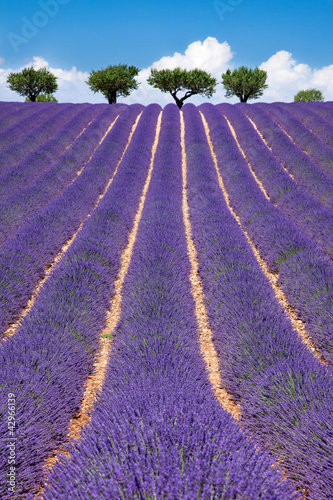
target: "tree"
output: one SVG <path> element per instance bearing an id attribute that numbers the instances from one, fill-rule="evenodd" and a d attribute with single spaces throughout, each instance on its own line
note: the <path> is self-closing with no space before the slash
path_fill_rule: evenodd
<path id="1" fill-rule="evenodd" d="M 120 63 L 119 65 L 109 66 L 107 68 L 96 71 L 91 71 L 89 78 L 86 82 L 90 88 L 94 93 L 101 92 L 108 100 L 109 104 L 116 103 L 118 95 L 125 97 L 129 96 L 131 91 L 138 88 L 138 84 L 134 77 L 139 73 L 139 69 L 133 66 L 128 66 Z"/>
<path id="2" fill-rule="evenodd" d="M 42 93 L 47 94 L 51 94 L 58 89 L 57 81 L 57 77 L 50 72 L 45 68 L 43 68 L 36 70 L 32 67 L 23 69 L 21 72 L 15 73 L 10 73 L 7 79 L 8 87 L 13 91 L 17 92 L 22 96 L 26 96 L 29 101 L 35 102 L 38 95 Z"/>
<path id="3" fill-rule="evenodd" d="M 324 97 L 321 91 L 313 88 L 312 89 L 304 90 L 299 91 L 294 97 L 294 101 L 297 102 L 303 102 L 320 101 L 324 101 Z"/>
<path id="4" fill-rule="evenodd" d="M 214 94 L 217 81 L 210 74 L 200 69 L 189 70 L 178 68 L 173 69 L 175 70 L 166 69 L 160 70 L 152 69 L 150 75 L 147 80 L 149 84 L 165 93 L 169 92 L 175 100 L 180 110 L 183 105 L 185 100 L 194 95 L 198 94 L 207 96 L 209 98 Z M 185 94 L 180 98 L 176 95 L 180 91 L 185 91 Z"/>
<path id="5" fill-rule="evenodd" d="M 50 102 L 57 103 L 58 101 L 54 96 L 53 94 L 44 94 L 42 93 L 38 95 L 36 99 L 36 102 Z M 31 100 L 28 97 L 24 100 L 27 102 Z"/>
<path id="6" fill-rule="evenodd" d="M 232 71 L 229 68 L 222 76 L 222 83 L 226 91 L 225 97 L 229 98 L 235 95 L 239 98 L 241 102 L 246 102 L 250 99 L 256 99 L 262 95 L 264 90 L 269 86 L 266 84 L 267 72 L 258 68 L 253 69 L 242 66 Z"/>

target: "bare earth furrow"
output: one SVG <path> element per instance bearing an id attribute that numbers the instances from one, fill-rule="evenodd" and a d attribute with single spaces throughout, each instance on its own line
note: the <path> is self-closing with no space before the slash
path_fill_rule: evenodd
<path id="1" fill-rule="evenodd" d="M 183 212 L 188 251 L 191 264 L 191 271 L 190 278 L 192 289 L 192 294 L 195 301 L 195 311 L 197 319 L 199 325 L 201 349 L 209 374 L 209 379 L 214 389 L 217 398 L 223 408 L 230 412 L 235 419 L 239 419 L 240 408 L 222 385 L 220 376 L 218 356 L 213 341 L 213 335 L 210 327 L 204 300 L 202 285 L 199 275 L 199 264 L 197 254 L 192 236 L 191 225 L 189 215 L 189 209 L 187 197 L 187 165 L 185 143 L 185 128 L 183 115 L 181 112 L 181 136 L 182 158 L 182 174 L 183 196 Z"/>

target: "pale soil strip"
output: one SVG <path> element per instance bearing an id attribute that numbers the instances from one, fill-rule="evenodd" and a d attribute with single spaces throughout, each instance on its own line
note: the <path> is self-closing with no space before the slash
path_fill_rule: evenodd
<path id="1" fill-rule="evenodd" d="M 69 426 L 68 439 L 72 444 L 81 438 L 81 430 L 89 424 L 93 407 L 97 400 L 105 380 L 106 370 L 110 356 L 112 343 L 111 339 L 113 335 L 120 318 L 122 298 L 122 289 L 131 259 L 132 254 L 142 214 L 147 193 L 149 187 L 153 169 L 155 156 L 160 134 L 162 114 L 161 110 L 158 119 L 156 129 L 155 139 L 152 148 L 151 159 L 149 169 L 143 190 L 141 196 L 138 210 L 136 214 L 131 232 L 130 232 L 127 246 L 123 252 L 121 258 L 121 266 L 115 284 L 115 294 L 111 302 L 110 307 L 106 315 L 106 325 L 101 334 L 100 342 L 101 346 L 99 353 L 97 354 L 92 375 L 88 377 L 80 411 L 71 421 Z M 50 474 L 55 464 L 60 461 L 59 456 L 62 452 L 67 456 L 71 455 L 60 446 L 46 461 L 43 468 L 46 474 Z M 44 489 L 42 486 L 35 498 L 40 498 Z M 45 482 L 49 479 L 46 477 Z"/>
<path id="2" fill-rule="evenodd" d="M 306 331 L 305 322 L 297 318 L 297 312 L 288 302 L 287 297 L 282 290 L 278 282 L 279 275 L 270 271 L 266 263 L 262 258 L 246 231 L 242 226 L 240 218 L 234 211 L 230 203 L 229 196 L 224 185 L 222 177 L 219 170 L 217 159 L 210 136 L 209 127 L 202 112 L 200 111 L 201 116 L 205 129 L 207 138 L 211 151 L 218 177 L 220 187 L 223 193 L 225 200 L 230 211 L 245 235 L 246 238 L 262 270 L 269 281 L 273 289 L 277 299 L 286 312 L 294 328 L 306 346 L 312 351 L 314 356 L 325 364 L 327 364 L 320 353 L 312 343 L 311 339 Z"/>
<path id="3" fill-rule="evenodd" d="M 98 116 L 98 115 L 90 121 L 82 130 L 72 142 L 72 143 L 67 146 L 65 150 L 66 152 L 75 142 L 83 133 L 90 125 Z"/>
<path id="4" fill-rule="evenodd" d="M 266 198 L 267 200 L 271 200 L 270 199 L 265 189 L 263 184 L 259 179 L 255 173 L 250 162 L 249 162 L 245 153 L 239 142 L 235 131 L 233 127 L 230 122 L 224 114 L 224 116 L 227 122 L 231 132 L 236 142 L 238 147 L 247 163 L 252 174 Z"/>
<path id="5" fill-rule="evenodd" d="M 291 141 L 296 147 L 309 156 L 309 153 L 306 151 L 301 149 L 293 139 L 284 129 L 278 122 L 274 120 L 276 124 L 281 130 Z M 304 125 L 302 122 L 295 117 L 299 122 Z"/>
<path id="6" fill-rule="evenodd" d="M 267 148 L 268 148 L 275 158 L 277 158 L 276 157 L 272 149 L 269 145 L 253 120 L 246 115 L 245 115 L 252 125 L 264 143 Z M 283 168 L 290 177 L 296 182 L 294 177 L 293 174 L 288 171 L 286 167 L 282 164 L 280 160 L 277 159 Z"/>
<path id="7" fill-rule="evenodd" d="M 197 252 L 192 237 L 191 226 L 189 216 L 189 209 L 187 197 L 187 164 L 185 146 L 185 126 L 183 114 L 184 113 L 180 112 L 181 128 L 182 166 L 182 176 L 183 194 L 182 198 L 183 216 L 185 228 L 188 252 L 191 265 L 190 281 L 192 294 L 195 301 L 195 312 L 199 328 L 199 338 L 201 346 L 201 350 L 208 372 L 209 379 L 212 385 L 218 400 L 224 409 L 231 413 L 234 418 L 238 420 L 240 416 L 240 408 L 231 396 L 221 384 L 221 377 L 220 377 L 218 356 L 212 338 L 212 332 L 209 326 L 208 318 L 204 302 L 204 298 L 202 284 L 199 276 Z"/>
<path id="8" fill-rule="evenodd" d="M 76 175 L 73 180 L 69 183 L 67 187 L 73 184 L 75 181 L 81 174 L 86 166 L 92 158 L 98 148 L 104 141 L 106 137 L 113 127 L 118 119 L 120 115 L 119 113 L 110 125 L 100 141 L 96 147 L 95 147 L 87 161 L 82 165 L 81 169 L 77 171 Z M 93 120 L 87 125 L 89 126 L 94 120 Z M 84 131 L 85 129 L 79 134 L 81 135 Z M 124 154 L 128 146 L 126 146 L 126 148 L 123 154 Z M 139 117 L 138 116 L 137 121 L 138 121 Z M 141 112 L 140 114 L 139 116 L 141 116 Z M 133 130 L 131 133 L 132 134 Z"/>
<path id="9" fill-rule="evenodd" d="M 46 281 L 47 281 L 57 265 L 71 246 L 82 229 L 84 223 L 93 213 L 104 196 L 113 180 L 117 172 L 118 168 L 129 145 L 142 113 L 142 111 L 138 116 L 132 128 L 128 141 L 120 159 L 112 176 L 108 182 L 102 194 L 99 196 L 97 201 L 91 211 L 85 219 L 79 226 L 79 227 L 72 237 L 64 244 L 50 265 L 45 271 L 44 277 L 41 280 L 36 286 L 26 306 L 15 323 L 11 324 L 5 333 L 0 343 L 0 346 L 11 337 L 15 334 L 17 330 L 20 326 L 23 320 L 31 310 L 40 292 Z M 90 160 L 97 148 L 101 145 L 119 117 L 119 114 L 112 123 L 95 149 L 90 158 Z M 71 185 L 82 171 L 84 166 L 78 173 L 75 179 L 71 183 Z"/>

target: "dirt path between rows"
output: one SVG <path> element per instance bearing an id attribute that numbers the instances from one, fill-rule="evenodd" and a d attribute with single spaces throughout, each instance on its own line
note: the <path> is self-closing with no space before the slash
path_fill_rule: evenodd
<path id="1" fill-rule="evenodd" d="M 191 226 L 189 216 L 189 208 L 187 198 L 187 167 L 185 145 L 185 125 L 182 111 L 180 112 L 181 130 L 182 164 L 183 194 L 183 214 L 187 243 L 188 253 L 191 265 L 190 279 L 192 288 L 192 294 L 195 301 L 195 312 L 199 328 L 199 337 L 201 346 L 201 350 L 208 372 L 209 379 L 215 392 L 216 397 L 224 409 L 231 413 L 234 418 L 238 420 L 240 416 L 240 408 L 227 391 L 221 384 L 221 380 L 218 356 L 212 339 L 213 335 L 209 325 L 208 317 L 204 301 L 203 289 L 198 270 L 198 259 L 196 249 L 192 237 Z"/>

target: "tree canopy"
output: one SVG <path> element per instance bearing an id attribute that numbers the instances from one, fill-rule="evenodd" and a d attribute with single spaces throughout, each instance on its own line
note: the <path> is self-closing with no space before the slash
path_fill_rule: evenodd
<path id="1" fill-rule="evenodd" d="M 43 68 L 36 70 L 32 67 L 24 69 L 20 72 L 9 74 L 7 80 L 8 87 L 22 96 L 26 96 L 29 101 L 35 102 L 40 93 L 48 95 L 54 93 L 58 88 L 57 81 L 57 77 L 50 72 L 45 68 Z"/>
<path id="2" fill-rule="evenodd" d="M 226 91 L 225 96 L 228 98 L 233 96 L 237 96 L 241 102 L 246 102 L 250 99 L 256 99 L 260 97 L 268 86 L 266 83 L 267 76 L 267 72 L 258 68 L 253 69 L 242 66 L 232 71 L 229 68 L 222 76 L 222 83 Z"/>
<path id="3" fill-rule="evenodd" d="M 86 83 L 94 93 L 101 92 L 107 99 L 110 104 L 117 103 L 117 95 L 125 97 L 129 96 L 131 91 L 138 88 L 138 84 L 134 77 L 139 73 L 139 69 L 133 66 L 129 66 L 122 64 L 117 65 L 113 65 L 97 71 L 92 70 Z"/>
<path id="4" fill-rule="evenodd" d="M 153 69 L 151 70 L 151 74 L 147 80 L 149 84 L 165 93 L 169 92 L 175 100 L 180 109 L 183 105 L 185 100 L 193 95 L 200 94 L 210 98 L 214 94 L 217 81 L 208 73 L 199 69 L 188 70 L 179 68 L 172 69 L 174 70 L 166 69 L 161 70 Z M 180 99 L 176 94 L 181 91 L 185 91 L 185 93 Z"/>
<path id="5" fill-rule="evenodd" d="M 324 101 L 324 97 L 321 91 L 313 88 L 312 89 L 304 90 L 299 91 L 294 97 L 294 101 L 297 102 L 303 102 L 320 101 Z"/>

